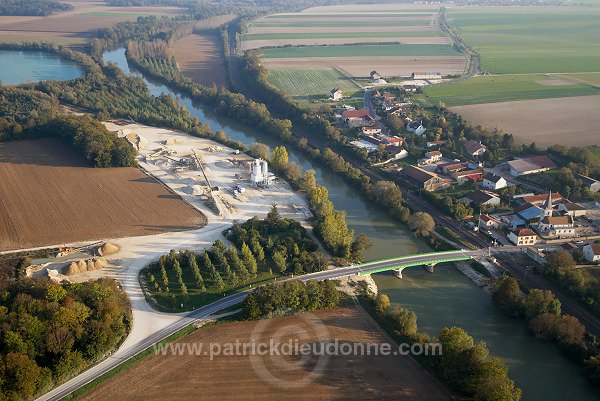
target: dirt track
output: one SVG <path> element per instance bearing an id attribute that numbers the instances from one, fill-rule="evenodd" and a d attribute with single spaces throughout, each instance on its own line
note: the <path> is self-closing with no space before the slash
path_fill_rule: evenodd
<path id="1" fill-rule="evenodd" d="M 99 169 L 87 167 L 84 161 L 57 138 L 0 143 L 0 251 L 107 238 L 146 235 L 197 228 L 206 224 L 206 217 L 137 168 L 121 168 Z"/>
<path id="2" fill-rule="evenodd" d="M 438 57 L 423 57 L 419 56 L 415 57 L 399 56 L 383 56 L 381 57 L 321 57 L 299 58 L 276 58 L 272 59 L 266 58 L 261 60 L 263 65 L 267 68 L 304 67 L 336 67 L 340 68 L 350 75 L 361 77 L 368 76 L 369 72 L 375 69 L 384 76 L 409 76 L 415 71 L 434 71 L 439 72 L 444 75 L 463 74 L 466 67 L 466 59 L 460 56 Z"/>
<path id="3" fill-rule="evenodd" d="M 247 355 L 217 356 L 211 361 L 207 355 L 170 355 L 154 355 L 105 383 L 82 400 L 112 400 L 116 401 L 151 400 L 261 400 L 412 400 L 451 400 L 450 392 L 410 357 L 373 355 L 355 356 L 331 356 L 327 364 L 319 369 L 314 381 L 300 388 L 292 388 L 287 382 L 297 383 L 319 363 L 316 356 L 312 356 L 300 364 L 299 357 L 257 357 L 264 365 L 263 369 Z M 301 343 L 338 339 L 342 343 L 381 343 L 386 341 L 369 319 L 353 308 L 337 308 L 332 310 L 317 312 L 316 315 L 325 325 L 329 335 L 319 337 L 313 329 L 314 325 L 307 324 L 302 315 L 259 322 L 239 322 L 202 329 L 181 339 L 180 343 L 202 343 L 209 348 L 209 342 L 222 344 L 239 342 L 264 341 L 273 338 L 276 342 L 285 343 L 289 339 L 299 339 Z M 286 382 L 280 387 L 262 379 L 266 372 L 273 374 L 275 378 Z M 263 323 L 265 328 L 258 334 L 252 335 Z M 301 338 L 303 330 L 309 333 L 307 337 Z"/>
<path id="4" fill-rule="evenodd" d="M 539 146 L 547 147 L 556 144 L 560 144 L 568 146 L 591 146 L 600 144 L 600 132 L 598 128 L 600 124 L 600 96 L 582 96 L 580 97 L 571 97 L 483 104 L 451 107 L 451 110 L 461 114 L 474 125 L 482 124 L 488 128 L 498 128 L 514 135 L 516 142 L 529 144 L 533 141 Z"/>
<path id="5" fill-rule="evenodd" d="M 227 87 L 227 76 L 223 51 L 223 44 L 220 37 L 213 33 L 205 34 L 194 34 L 186 36 L 176 42 L 173 48 L 174 53 L 181 70 L 185 75 L 191 78 L 194 82 L 209 86 L 215 83 L 220 87 Z"/>

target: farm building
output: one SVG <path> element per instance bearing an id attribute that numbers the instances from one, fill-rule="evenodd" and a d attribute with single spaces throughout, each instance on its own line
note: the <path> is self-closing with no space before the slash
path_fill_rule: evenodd
<path id="1" fill-rule="evenodd" d="M 526 222 L 528 223 L 537 222 L 544 213 L 544 209 L 543 209 L 536 205 L 531 203 L 527 203 L 518 207 L 514 210 L 516 214 Z"/>
<path id="2" fill-rule="evenodd" d="M 517 202 L 522 204 L 527 203 L 531 203 L 537 205 L 541 205 L 546 202 L 548 198 L 548 194 L 542 194 L 536 195 L 531 194 L 527 195 L 518 195 L 512 198 Z M 555 192 L 551 194 L 551 200 L 553 204 L 563 199 L 563 197 L 559 192 Z"/>
<path id="3" fill-rule="evenodd" d="M 600 190 L 600 181 L 597 180 L 587 176 L 579 174 L 576 174 L 576 178 L 582 181 L 583 183 L 590 191 L 595 192 L 599 192 Z"/>
<path id="4" fill-rule="evenodd" d="M 588 244 L 583 247 L 583 251 L 585 259 L 590 262 L 595 263 L 600 262 L 600 243 L 595 243 L 593 244 Z"/>
<path id="5" fill-rule="evenodd" d="M 535 156 L 520 158 L 507 162 L 510 169 L 510 174 L 514 177 L 524 175 L 538 173 L 554 169 L 558 166 L 546 155 L 541 156 Z"/>
<path id="6" fill-rule="evenodd" d="M 530 229 L 524 228 L 520 228 L 510 232 L 507 237 L 512 243 L 518 246 L 527 245 L 531 245 L 535 244 L 537 240 L 537 234 Z"/>
<path id="7" fill-rule="evenodd" d="M 483 171 L 478 169 L 471 170 L 464 170 L 452 173 L 451 177 L 455 179 L 459 184 L 463 184 L 469 181 L 473 181 L 475 182 L 481 180 L 483 175 Z"/>
<path id="8" fill-rule="evenodd" d="M 330 92 L 331 98 L 332 100 L 337 101 L 341 100 L 342 98 L 342 90 L 338 88 L 333 88 Z"/>
<path id="9" fill-rule="evenodd" d="M 484 145 L 479 141 L 473 140 L 468 140 L 464 145 L 464 147 L 467 153 L 468 154 L 474 157 L 478 157 L 484 154 L 486 150 L 486 146 Z"/>
<path id="10" fill-rule="evenodd" d="M 375 70 L 372 70 L 370 74 L 370 78 L 373 80 L 379 80 L 383 77 Z"/>
<path id="11" fill-rule="evenodd" d="M 342 114 L 343 121 L 351 128 L 355 127 L 372 126 L 375 122 L 373 118 L 365 108 L 361 110 L 345 110 Z"/>
<path id="12" fill-rule="evenodd" d="M 586 208 L 580 204 L 576 203 L 568 202 L 563 203 L 559 204 L 558 209 L 559 211 L 564 213 L 573 217 L 585 216 L 587 212 Z"/>
<path id="13" fill-rule="evenodd" d="M 414 121 L 411 121 L 407 123 L 406 129 L 411 132 L 417 135 L 422 135 L 426 130 L 422 123 L 422 120 L 418 120 Z"/>
<path id="14" fill-rule="evenodd" d="M 442 75 L 438 72 L 413 72 L 411 76 L 413 80 L 431 80 L 442 79 Z"/>
<path id="15" fill-rule="evenodd" d="M 500 204 L 500 198 L 497 194 L 487 191 L 477 190 L 472 192 L 463 198 L 458 201 L 469 204 L 473 204 L 481 206 L 482 205 L 487 205 L 491 206 Z"/>
<path id="16" fill-rule="evenodd" d="M 482 187 L 493 190 L 501 189 L 506 187 L 507 185 L 507 181 L 502 177 L 493 173 L 487 173 L 483 178 L 483 180 Z"/>
<path id="17" fill-rule="evenodd" d="M 415 166 L 407 166 L 401 171 L 401 175 L 409 182 L 419 188 L 421 188 L 427 191 L 434 191 L 444 185 L 444 181 L 442 178 L 435 174 L 422 169 Z"/>

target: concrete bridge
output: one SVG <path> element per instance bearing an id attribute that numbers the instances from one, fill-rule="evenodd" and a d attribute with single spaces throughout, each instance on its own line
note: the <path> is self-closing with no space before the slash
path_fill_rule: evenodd
<path id="1" fill-rule="evenodd" d="M 316 280 L 337 279 L 354 275 L 366 275 L 393 270 L 397 277 L 402 278 L 402 272 L 406 267 L 421 266 L 426 267 L 428 271 L 433 272 L 434 266 L 440 263 L 460 261 L 468 260 L 477 257 L 487 255 L 489 251 L 488 249 L 479 249 L 475 250 L 465 250 L 434 252 L 408 256 L 392 258 L 369 262 L 362 264 L 353 265 L 305 275 L 298 277 L 300 281 Z"/>

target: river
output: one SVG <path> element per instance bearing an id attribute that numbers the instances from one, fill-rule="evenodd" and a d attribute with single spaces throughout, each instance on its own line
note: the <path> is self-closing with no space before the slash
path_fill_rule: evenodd
<path id="1" fill-rule="evenodd" d="M 438 267 L 434 275 L 418 267 L 404 270 L 404 280 L 399 280 L 390 273 L 376 274 L 374 278 L 381 291 L 389 295 L 392 301 L 409 308 L 417 313 L 420 331 L 436 335 L 443 326 L 459 326 L 464 328 L 478 341 L 485 341 L 493 355 L 500 357 L 509 367 L 511 376 L 523 391 L 523 400 L 528 401 L 600 400 L 600 392 L 593 388 L 578 366 L 559 354 L 553 345 L 537 341 L 527 331 L 522 322 L 508 318 L 495 310 L 489 293 L 474 286 L 466 277 L 456 270 L 448 267 Z M 401 224 L 392 223 L 386 214 L 360 196 L 359 192 L 348 185 L 336 175 L 323 169 L 288 146 L 289 159 L 302 166 L 303 170 L 314 168 L 319 184 L 328 187 L 330 197 L 336 208 L 346 210 L 349 226 L 358 233 L 365 232 L 374 244 L 367 252 L 367 258 L 372 260 L 429 251 L 428 245 L 412 236 L 411 232 Z M 224 130 L 229 137 L 248 145 L 254 142 L 263 142 L 272 147 L 280 144 L 279 141 L 208 111 L 200 105 L 160 84 L 147 79 L 127 64 L 124 48 L 104 53 L 104 60 L 117 63 L 126 73 L 143 77 L 152 94 L 168 93 L 179 98 L 189 112 L 203 122 L 208 122 L 214 130 Z"/>
<path id="2" fill-rule="evenodd" d="M 69 80 L 80 77 L 83 73 L 83 68 L 79 65 L 69 60 L 66 60 L 57 55 L 48 52 L 36 51 L 4 50 L 0 50 L 0 64 L 1 68 L 0 77 L 0 81 L 4 84 L 20 84 L 40 81 L 43 80 Z"/>

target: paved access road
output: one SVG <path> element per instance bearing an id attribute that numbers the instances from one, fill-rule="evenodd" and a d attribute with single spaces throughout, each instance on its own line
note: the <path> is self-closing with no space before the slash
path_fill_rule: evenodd
<path id="1" fill-rule="evenodd" d="M 59 400 L 116 367 L 120 364 L 192 323 L 196 320 L 204 318 L 230 306 L 240 303 L 246 298 L 250 289 L 224 298 L 209 305 L 200 308 L 183 316 L 177 320 L 135 344 L 116 356 L 112 356 L 67 382 L 39 398 L 38 401 L 50 401 Z M 403 257 L 332 269 L 291 278 L 287 280 L 300 280 L 300 281 L 337 279 L 363 273 L 373 272 L 387 267 L 392 268 L 401 264 L 416 263 L 428 264 L 433 261 L 452 256 L 476 257 L 487 253 L 486 249 L 477 250 L 451 251 Z M 502 251 L 507 251 L 514 248 L 507 248 Z"/>

